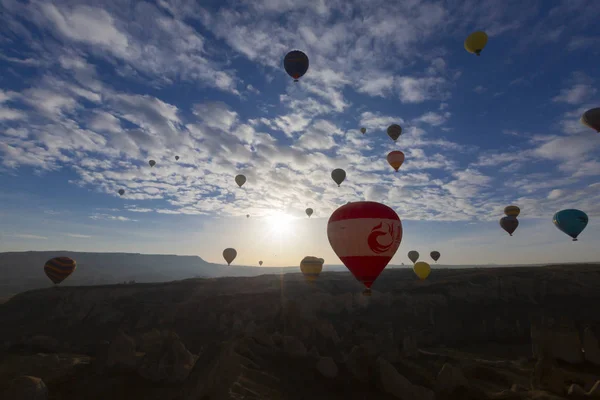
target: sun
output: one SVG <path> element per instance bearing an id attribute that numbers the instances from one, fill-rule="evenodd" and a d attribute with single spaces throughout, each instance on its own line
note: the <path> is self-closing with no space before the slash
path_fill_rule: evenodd
<path id="1" fill-rule="evenodd" d="M 275 212 L 267 217 L 267 222 L 269 231 L 273 236 L 277 236 L 281 237 L 290 235 L 293 230 L 293 222 L 295 218 L 289 215 L 282 212 Z"/>

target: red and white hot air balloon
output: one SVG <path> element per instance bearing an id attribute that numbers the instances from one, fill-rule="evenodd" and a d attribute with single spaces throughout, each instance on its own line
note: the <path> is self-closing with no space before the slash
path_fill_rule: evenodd
<path id="1" fill-rule="evenodd" d="M 395 254 L 401 242 L 403 230 L 400 218 L 394 210 L 383 204 L 375 202 L 364 201 L 349 203 L 340 207 L 334 211 L 328 222 L 327 233 L 330 244 L 336 254 L 355 277 L 359 281 L 363 283 L 367 288 L 362 294 L 371 295 L 371 286 Z"/>

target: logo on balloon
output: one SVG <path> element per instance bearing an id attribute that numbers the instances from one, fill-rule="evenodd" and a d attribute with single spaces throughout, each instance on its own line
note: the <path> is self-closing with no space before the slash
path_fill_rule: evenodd
<path id="1" fill-rule="evenodd" d="M 399 230 L 395 236 L 395 231 L 393 225 L 382 222 L 372 229 L 368 237 L 368 244 L 370 249 L 375 253 L 379 254 L 383 253 L 387 251 L 393 246 L 395 242 L 399 241 L 400 232 Z M 388 235 L 389 234 L 391 239 L 388 245 L 381 245 L 378 241 L 379 237 Z"/>

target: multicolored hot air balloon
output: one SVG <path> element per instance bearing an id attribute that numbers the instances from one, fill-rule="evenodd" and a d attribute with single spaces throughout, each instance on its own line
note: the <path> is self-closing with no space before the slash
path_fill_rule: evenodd
<path id="1" fill-rule="evenodd" d="M 334 169 L 331 174 L 332 179 L 338 184 L 338 187 L 340 187 L 341 183 L 345 180 L 346 176 L 346 172 L 342 169 L 337 168 L 339 169 Z"/>
<path id="2" fill-rule="evenodd" d="M 263 260 L 259 261 L 259 266 L 262 266 L 263 265 L 263 261 L 261 261 Z"/>
<path id="3" fill-rule="evenodd" d="M 237 186 L 242 187 L 246 181 L 246 179 L 245 175 L 240 174 L 235 177 L 235 182 L 239 185 Z"/>
<path id="4" fill-rule="evenodd" d="M 365 134 L 367 130 L 365 129 L 367 128 L 364 127 L 360 128 L 360 132 L 363 134 Z"/>
<path id="5" fill-rule="evenodd" d="M 573 238 L 573 241 L 578 241 L 577 237 L 585 228 L 589 222 L 589 218 L 585 212 L 575 209 L 567 209 L 557 212 L 553 217 L 553 223 L 557 228 L 568 235 Z"/>
<path id="6" fill-rule="evenodd" d="M 581 123 L 595 130 L 600 133 L 600 108 L 592 108 L 594 109 L 587 110 L 582 116 L 580 120 Z"/>
<path id="7" fill-rule="evenodd" d="M 431 258 L 436 262 L 438 261 L 441 255 L 438 251 L 432 251 L 430 254 Z"/>
<path id="8" fill-rule="evenodd" d="M 152 168 L 156 163 L 156 161 L 154 160 L 149 160 L 149 164 Z"/>
<path id="9" fill-rule="evenodd" d="M 414 263 L 412 264 L 416 263 L 419 258 L 419 254 L 417 251 L 413 250 L 408 252 L 408 258 Z"/>
<path id="10" fill-rule="evenodd" d="M 401 242 L 402 236 L 402 225 L 399 217 L 393 209 L 381 203 L 366 201 L 361 201 L 344 205 L 335 210 L 329 219 L 327 229 L 328 239 L 333 250 L 358 281 L 362 282 L 367 289 L 362 294 L 371 295 L 371 286 L 395 254 Z"/>
<path id="11" fill-rule="evenodd" d="M 309 67 L 309 60 L 307 56 L 304 52 L 297 50 L 293 50 L 286 54 L 284 61 L 284 68 L 287 73 L 294 79 L 294 82 L 298 82 L 298 79 L 304 75 L 307 71 Z"/>
<path id="12" fill-rule="evenodd" d="M 313 213 L 313 209 L 311 208 L 307 208 L 305 211 L 305 212 L 309 218 L 310 218 Z"/>
<path id="13" fill-rule="evenodd" d="M 179 156 L 175 156 L 175 159 L 176 161 L 180 159 L 180 157 Z"/>
<path id="14" fill-rule="evenodd" d="M 513 232 L 518 228 L 519 222 L 517 218 L 513 216 L 506 216 L 501 218 L 499 222 L 501 227 L 511 236 L 512 236 Z"/>
<path id="15" fill-rule="evenodd" d="M 309 283 L 313 283 L 317 278 L 321 272 L 323 267 L 324 259 L 311 256 L 306 256 L 301 260 L 300 267 L 301 271 L 306 279 Z"/>
<path id="16" fill-rule="evenodd" d="M 518 217 L 520 213 L 520 209 L 518 206 L 512 205 L 510 205 L 504 208 L 504 212 L 506 216 Z"/>
<path id="17" fill-rule="evenodd" d="M 403 163 L 405 159 L 405 156 L 403 152 L 399 151 L 391 151 L 387 156 L 387 160 L 388 162 L 394 169 L 397 172 Z"/>
<path id="18" fill-rule="evenodd" d="M 387 129 L 387 133 L 390 138 L 395 141 L 399 138 L 402 132 L 402 129 L 400 125 L 396 124 L 391 124 Z"/>
<path id="19" fill-rule="evenodd" d="M 416 275 L 422 280 L 424 280 L 430 275 L 431 269 L 430 265 L 428 263 L 421 261 L 418 262 L 413 265 L 413 269 Z"/>
<path id="20" fill-rule="evenodd" d="M 124 189 L 119 189 L 118 192 L 120 196 L 124 195 L 125 192 Z"/>
<path id="21" fill-rule="evenodd" d="M 236 257 L 237 255 L 237 251 L 235 249 L 231 248 L 226 248 L 223 252 L 223 256 L 229 266 Z"/>
<path id="22" fill-rule="evenodd" d="M 57 257 L 49 260 L 45 263 L 44 268 L 45 273 L 51 281 L 55 284 L 59 284 L 74 272 L 76 268 L 76 261 L 68 257 Z"/>
<path id="23" fill-rule="evenodd" d="M 481 52 L 486 45 L 488 40 L 488 37 L 486 33 L 482 31 L 478 31 L 469 35 L 464 42 L 464 46 L 467 51 L 480 57 Z"/>

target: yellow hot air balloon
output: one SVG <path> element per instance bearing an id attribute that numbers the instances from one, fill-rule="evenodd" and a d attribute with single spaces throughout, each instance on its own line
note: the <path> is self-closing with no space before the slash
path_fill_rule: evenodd
<path id="1" fill-rule="evenodd" d="M 518 206 L 512 205 L 508 205 L 510 206 L 505 207 L 504 212 L 506 216 L 513 217 L 518 217 L 520 213 L 520 209 Z"/>
<path id="2" fill-rule="evenodd" d="M 300 267 L 301 271 L 306 279 L 309 283 L 313 283 L 317 278 L 321 272 L 323 267 L 324 259 L 311 256 L 306 256 L 301 260 Z"/>
<path id="3" fill-rule="evenodd" d="M 237 186 L 242 187 L 246 181 L 246 179 L 245 175 L 240 174 L 235 177 L 235 182 L 239 185 Z"/>
<path id="4" fill-rule="evenodd" d="M 467 51 L 476 55 L 479 56 L 481 52 L 486 45 L 488 40 L 488 37 L 486 33 L 482 31 L 478 31 L 469 35 L 464 42 L 464 46 Z"/>
<path id="5" fill-rule="evenodd" d="M 223 252 L 223 256 L 229 266 L 236 257 L 237 255 L 237 251 L 235 249 L 231 248 L 226 248 Z"/>
<path id="6" fill-rule="evenodd" d="M 425 280 L 429 275 L 431 271 L 430 265 L 427 263 L 422 261 L 418 261 L 420 262 L 415 263 L 413 269 L 415 273 L 421 280 Z"/>
<path id="7" fill-rule="evenodd" d="M 400 167 L 403 163 L 405 159 L 405 156 L 403 152 L 399 151 L 393 151 L 388 154 L 387 159 L 388 162 L 394 169 L 397 172 Z"/>

